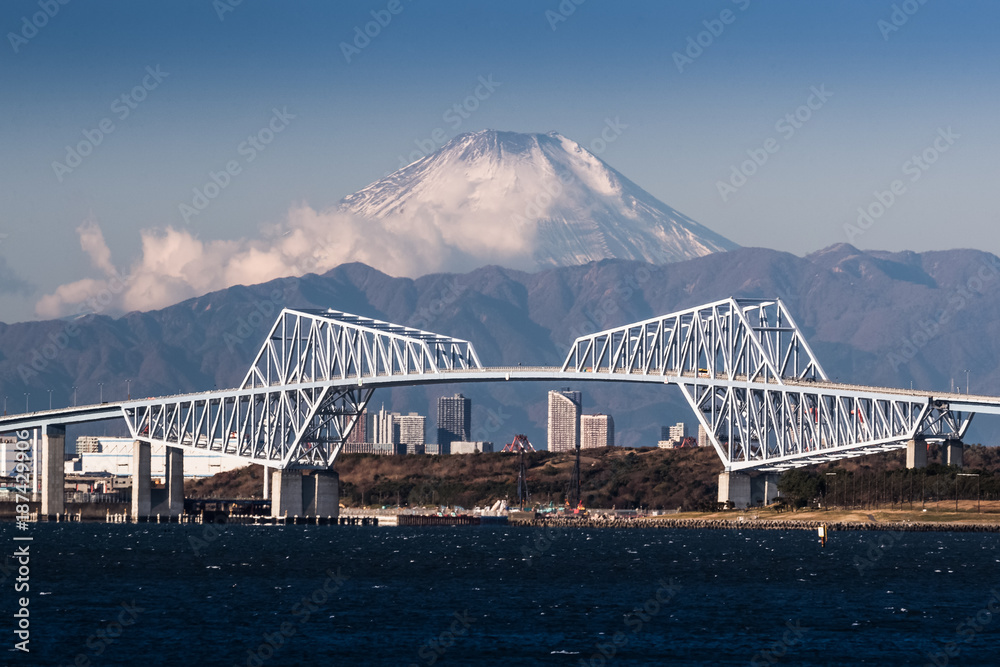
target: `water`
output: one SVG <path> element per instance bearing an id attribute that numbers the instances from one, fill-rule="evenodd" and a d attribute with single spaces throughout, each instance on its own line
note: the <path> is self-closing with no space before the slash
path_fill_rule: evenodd
<path id="1" fill-rule="evenodd" d="M 6 628 L 3 665 L 223 665 L 557 665 L 604 664 L 602 653 L 614 656 L 607 664 L 924 665 L 949 642 L 962 641 L 947 664 L 997 665 L 1000 622 L 984 611 L 977 626 L 959 626 L 985 608 L 1000 585 L 1000 555 L 994 534 L 905 533 L 894 539 L 886 533 L 836 532 L 824 549 L 809 531 L 577 530 L 555 535 L 546 543 L 543 530 L 502 527 L 408 528 L 218 526 L 157 525 L 39 524 L 31 525 L 31 656 L 8 650 L 14 641 Z M 15 608 L 12 578 L 2 583 L 5 619 Z M 14 524 L 0 524 L 0 541 L 13 551 Z M 860 573 L 855 558 L 875 557 Z M 296 606 L 312 595 L 316 606 Z M 104 640 L 97 631 L 119 636 Z"/>

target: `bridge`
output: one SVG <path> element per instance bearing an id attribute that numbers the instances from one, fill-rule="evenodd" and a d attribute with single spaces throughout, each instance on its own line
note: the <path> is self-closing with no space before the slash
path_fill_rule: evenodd
<path id="1" fill-rule="evenodd" d="M 720 478 L 720 499 L 745 505 L 751 497 L 751 471 L 763 471 L 764 500 L 775 497 L 777 473 L 790 468 L 905 448 L 909 467 L 926 465 L 927 442 L 944 442 L 948 461 L 961 464 L 962 440 L 975 413 L 1000 413 L 1000 398 L 844 384 L 831 381 L 780 299 L 730 298 L 576 338 L 561 367 L 483 367 L 470 341 L 334 310 L 313 311 L 285 309 L 280 313 L 238 388 L 56 409 L 1 417 L 0 430 L 41 442 L 42 515 L 63 513 L 63 458 L 66 424 L 124 418 L 134 443 L 132 513 L 135 518 L 150 516 L 150 445 L 166 446 L 167 514 L 183 510 L 183 451 L 210 451 L 273 468 L 270 479 L 273 513 L 324 516 L 338 513 L 339 485 L 332 467 L 376 388 L 442 383 L 534 381 L 564 384 L 568 382 L 623 382 L 674 385 L 681 391 L 725 466 Z"/>

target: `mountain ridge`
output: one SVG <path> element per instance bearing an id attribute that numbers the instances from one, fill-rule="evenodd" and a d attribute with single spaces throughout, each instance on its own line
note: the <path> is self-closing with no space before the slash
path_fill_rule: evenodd
<path id="1" fill-rule="evenodd" d="M 802 257 L 763 248 L 744 248 L 666 265 L 612 259 L 530 273 L 494 265 L 467 272 L 430 274 L 415 279 L 394 277 L 359 263 L 344 264 L 326 272 L 215 291 L 157 311 L 127 313 L 118 319 L 94 314 L 73 321 L 55 320 L 0 325 L 0 392 L 7 400 L 7 412 L 21 412 L 27 392 L 31 410 L 48 407 L 47 389 L 53 389 L 53 406 L 72 405 L 75 386 L 79 404 L 125 399 L 127 378 L 133 397 L 238 386 L 280 308 L 333 308 L 472 340 L 484 365 L 560 365 L 574 337 L 730 296 L 781 297 L 829 374 L 843 382 L 948 390 L 953 380 L 964 388 L 966 367 L 974 392 L 1000 393 L 1000 258 L 972 249 L 895 255 L 839 245 Z M 377 391 L 373 403 L 429 414 L 428 433 L 432 435 L 435 397 L 460 391 L 473 398 L 476 436 L 498 442 L 525 430 L 534 441 L 544 445 L 545 391 L 557 387 L 534 383 L 455 385 Z M 659 426 L 681 420 L 693 426 L 694 417 L 677 391 L 590 383 L 583 385 L 585 411 L 614 414 L 621 445 L 651 444 L 659 437 Z M 1000 430 L 986 417 L 973 422 L 972 438 L 1000 437 Z"/>

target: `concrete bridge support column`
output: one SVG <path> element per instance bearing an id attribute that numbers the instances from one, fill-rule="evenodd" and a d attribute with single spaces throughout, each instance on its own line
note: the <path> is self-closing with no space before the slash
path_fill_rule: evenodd
<path id="1" fill-rule="evenodd" d="M 964 449 L 964 443 L 959 440 L 946 440 L 943 445 L 945 462 L 946 465 L 955 465 L 961 468 L 963 467 Z"/>
<path id="2" fill-rule="evenodd" d="M 765 506 L 769 505 L 775 501 L 780 495 L 778 488 L 778 483 L 780 479 L 780 473 L 775 473 L 765 473 L 764 478 L 764 502 Z"/>
<path id="3" fill-rule="evenodd" d="M 287 470 L 277 469 L 272 472 L 271 487 L 272 496 L 271 501 L 272 517 L 278 518 L 286 516 L 290 518 L 303 515 L 303 476 L 301 470 Z"/>
<path id="4" fill-rule="evenodd" d="M 907 447 L 906 466 L 908 469 L 925 468 L 927 464 L 927 442 L 922 438 L 916 438 L 907 442 Z"/>
<path id="5" fill-rule="evenodd" d="M 743 509 L 749 506 L 751 499 L 751 486 L 750 477 L 748 474 L 736 472 L 724 472 L 719 474 L 718 483 L 718 502 L 723 503 L 730 501 L 738 508 Z"/>
<path id="6" fill-rule="evenodd" d="M 183 461 L 183 450 L 175 447 L 166 447 L 165 478 L 167 490 L 168 516 L 175 517 L 182 515 L 184 510 L 184 484 Z"/>
<path id="7" fill-rule="evenodd" d="M 135 440 L 133 447 L 132 478 L 132 521 L 147 519 L 151 512 L 151 444 L 147 441 Z"/>
<path id="8" fill-rule="evenodd" d="M 317 471 L 308 477 L 310 484 L 304 484 L 305 505 L 304 509 L 306 516 L 333 517 L 339 517 L 339 474 L 332 471 Z"/>
<path id="9" fill-rule="evenodd" d="M 42 428 L 42 485 L 41 514 L 47 517 L 59 514 L 64 514 L 65 446 L 65 425 L 49 425 Z"/>

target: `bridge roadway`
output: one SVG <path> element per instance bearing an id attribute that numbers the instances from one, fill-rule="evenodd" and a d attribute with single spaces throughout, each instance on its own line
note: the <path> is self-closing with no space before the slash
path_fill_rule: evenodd
<path id="1" fill-rule="evenodd" d="M 54 424 L 71 424 L 124 418 L 124 409 L 162 403 L 219 399 L 236 396 L 247 396 L 274 391 L 326 386 L 377 388 L 475 382 L 522 381 L 564 383 L 569 382 L 622 382 L 656 384 L 681 384 L 710 379 L 707 373 L 692 373 L 663 375 L 655 373 L 566 371 L 554 366 L 502 366 L 477 369 L 445 370 L 429 373 L 353 377 L 328 380 L 242 389 L 237 388 L 132 399 L 0 416 L 0 433 L 43 427 Z M 952 411 L 976 413 L 1000 414 L 1000 397 L 993 396 L 906 389 L 821 381 L 770 380 L 766 382 L 758 380 L 748 383 L 744 375 L 732 379 L 711 377 L 713 385 L 757 388 L 766 385 L 822 390 L 826 393 L 854 396 L 860 394 L 873 398 L 908 398 L 947 403 Z"/>

